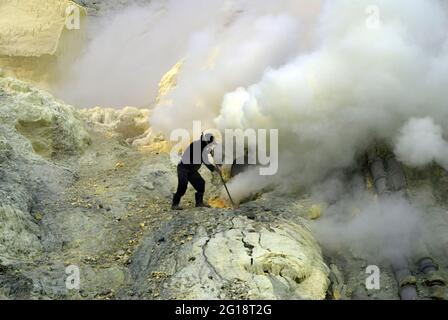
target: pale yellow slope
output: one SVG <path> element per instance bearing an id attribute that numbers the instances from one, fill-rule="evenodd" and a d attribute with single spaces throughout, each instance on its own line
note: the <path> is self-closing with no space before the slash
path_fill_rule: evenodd
<path id="1" fill-rule="evenodd" d="M 69 62 L 81 48 L 84 20 L 86 13 L 85 9 L 68 0 L 0 0 L 0 67 L 6 74 L 35 84 L 42 88 L 49 89 L 49 84 L 56 79 L 58 71 L 56 70 L 57 64 L 65 63 L 68 68 Z M 70 30 L 66 27 L 71 22 L 73 16 L 79 16 L 79 30 L 74 29 Z M 75 15 L 73 9 L 80 13 Z"/>
<path id="2" fill-rule="evenodd" d="M 66 8 L 75 4 L 71 1 L 65 0 L 0 0 L 0 55 L 13 56 L 32 56 L 37 57 L 46 54 L 53 55 L 57 50 L 60 37 L 65 26 L 66 18 Z M 81 15 L 85 14 L 84 9 L 78 6 Z"/>

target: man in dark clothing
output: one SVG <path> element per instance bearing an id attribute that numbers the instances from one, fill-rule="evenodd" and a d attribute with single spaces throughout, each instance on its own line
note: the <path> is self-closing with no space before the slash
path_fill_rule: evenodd
<path id="1" fill-rule="evenodd" d="M 214 136 L 211 134 L 201 135 L 201 139 L 191 143 L 184 153 L 180 162 L 177 167 L 178 179 L 178 183 L 177 192 L 173 195 L 172 210 L 182 210 L 179 204 L 182 197 L 186 193 L 189 181 L 196 191 L 195 197 L 196 203 L 196 207 L 210 207 L 206 204 L 204 204 L 203 200 L 205 189 L 205 182 L 198 171 L 203 163 L 211 172 L 215 172 L 215 167 L 208 161 L 208 155 L 211 151 L 209 147 L 214 142 Z"/>

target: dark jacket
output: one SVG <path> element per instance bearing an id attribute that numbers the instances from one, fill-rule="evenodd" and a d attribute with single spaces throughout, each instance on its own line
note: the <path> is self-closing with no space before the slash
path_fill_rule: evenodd
<path id="1" fill-rule="evenodd" d="M 208 155 L 210 152 L 207 142 L 201 140 L 197 140 L 190 144 L 190 146 L 186 150 L 183 155 L 179 165 L 184 169 L 195 171 L 199 170 L 202 164 L 206 165 L 206 167 L 212 172 L 216 171 L 214 165 L 210 163 L 208 159 Z"/>

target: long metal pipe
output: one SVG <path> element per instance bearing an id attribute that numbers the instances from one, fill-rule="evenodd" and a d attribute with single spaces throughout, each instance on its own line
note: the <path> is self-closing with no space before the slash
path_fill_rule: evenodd
<path id="1" fill-rule="evenodd" d="M 381 197 L 391 194 L 392 190 L 395 192 L 405 192 L 406 182 L 402 168 L 393 156 L 389 156 L 386 161 L 376 155 L 375 151 L 371 151 L 368 155 L 368 162 L 370 170 L 375 186 L 377 194 Z M 405 256 L 402 255 L 391 261 L 392 268 L 399 287 L 399 295 L 401 300 L 414 300 L 418 298 L 418 294 L 416 284 L 416 279 L 412 274 Z M 388 180 L 388 174 L 392 176 Z"/>

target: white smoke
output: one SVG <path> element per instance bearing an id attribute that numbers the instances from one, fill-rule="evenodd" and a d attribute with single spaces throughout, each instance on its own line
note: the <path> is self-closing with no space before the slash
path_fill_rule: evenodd
<path id="1" fill-rule="evenodd" d="M 259 168 L 251 168 L 239 174 L 234 178 L 227 183 L 227 186 L 230 191 L 233 201 L 238 204 L 242 201 L 248 199 L 254 195 L 254 190 L 261 190 L 267 187 L 272 187 L 272 181 L 268 177 L 259 175 Z M 229 201 L 228 196 L 225 190 L 222 190 L 221 194 L 221 198 L 226 199 Z M 275 185 L 277 189 L 282 187 L 279 185 Z M 253 188 L 255 184 L 257 187 Z"/>
<path id="2" fill-rule="evenodd" d="M 327 209 L 324 216 L 313 225 L 313 229 L 322 245 L 330 252 L 335 252 L 348 247 L 357 257 L 366 257 L 373 260 L 377 259 L 394 260 L 403 257 L 409 257 L 416 251 L 416 247 L 421 240 L 418 235 L 423 231 L 421 223 L 423 219 L 421 213 L 406 200 L 399 197 L 394 197 L 382 199 L 377 199 L 366 193 L 359 193 L 355 195 L 351 194 Z"/>
<path id="3" fill-rule="evenodd" d="M 220 114 L 215 120 L 217 128 L 279 128 L 280 144 L 280 172 L 270 179 L 270 183 L 284 187 L 302 186 L 314 189 L 317 183 L 332 173 L 353 166 L 358 156 L 364 154 L 377 140 L 393 145 L 395 141 L 397 155 L 409 165 L 421 165 L 434 160 L 442 164 L 446 158 L 446 143 L 443 139 L 443 133 L 448 127 L 447 91 L 443 89 L 448 83 L 448 55 L 447 36 L 444 32 L 448 27 L 448 13 L 441 1 L 326 1 L 318 26 L 319 42 L 316 50 L 300 53 L 288 63 L 279 68 L 268 68 L 258 82 L 246 87 L 240 87 L 224 96 Z M 315 226 L 319 241 L 328 249 L 350 248 L 360 256 L 393 260 L 416 253 L 413 245 L 420 234 L 423 219 L 419 211 L 405 199 L 400 197 L 374 199 L 359 187 L 357 191 L 335 195 L 336 201 Z M 267 179 L 256 176 L 255 171 L 250 171 L 236 177 L 230 185 L 230 193 L 243 195 L 265 189 Z M 370 17 L 365 14 L 375 5 L 380 18 L 378 27 L 372 28 Z M 435 126 L 432 119 L 437 119 L 440 126 Z M 241 191 L 240 184 L 248 187 Z M 426 118 L 423 122 L 413 118 Z"/>
<path id="4" fill-rule="evenodd" d="M 270 179 L 273 183 L 311 186 L 334 170 L 351 166 L 355 158 L 377 140 L 394 144 L 401 128 L 412 118 L 436 118 L 443 134 L 447 127 L 448 109 L 445 105 L 448 80 L 447 9 L 442 0 L 361 0 L 357 1 L 267 0 L 254 2 L 247 0 L 185 0 L 154 0 L 148 5 L 131 6 L 93 21 L 90 34 L 91 39 L 84 54 L 67 74 L 60 90 L 62 97 L 75 104 L 84 106 L 103 105 L 110 106 L 149 105 L 155 101 L 160 77 L 181 59 L 185 61 L 175 88 L 166 96 L 165 103 L 155 106 L 150 121 L 153 129 L 169 135 L 172 129 L 191 128 L 193 120 L 203 120 L 203 128 L 269 128 L 280 129 L 280 165 L 278 175 Z M 398 144 L 396 150 L 407 164 L 415 163 L 404 153 L 415 151 Z M 266 184 L 249 183 L 254 191 Z M 240 175 L 238 184 L 252 176 Z M 437 145 L 429 143 L 426 147 L 434 151 Z M 441 162 L 439 154 L 430 158 Z"/>
<path id="5" fill-rule="evenodd" d="M 357 1 L 265 0 L 254 3 L 248 0 L 185 0 L 153 0 L 150 4 L 131 6 L 93 20 L 89 33 L 90 41 L 84 53 L 70 70 L 66 70 L 59 94 L 73 104 L 84 106 L 102 105 L 107 106 L 148 105 L 155 101 L 160 77 L 182 58 L 185 62 L 176 87 L 165 99 L 169 102 L 156 106 L 150 120 L 154 129 L 169 134 L 172 129 L 191 128 L 192 120 L 203 120 L 203 127 L 234 128 L 275 128 L 280 130 L 281 164 L 279 177 L 289 177 L 293 172 L 296 183 L 310 185 L 333 169 L 350 166 L 355 156 L 363 151 L 374 140 L 395 141 L 399 129 L 411 119 L 429 117 L 437 120 L 443 133 L 447 126 L 448 109 L 445 105 L 448 80 L 448 50 L 446 32 L 448 25 L 446 5 L 440 0 L 363 0 Z"/>
<path id="6" fill-rule="evenodd" d="M 429 164 L 434 161 L 438 163 L 448 171 L 448 143 L 443 138 L 443 130 L 441 126 L 435 124 L 433 119 L 429 118 L 416 119 L 412 118 L 400 131 L 400 134 L 397 139 L 395 147 L 395 153 L 400 161 L 412 167 L 420 167 Z"/>
<path id="7" fill-rule="evenodd" d="M 326 2 L 319 21 L 319 43 L 316 50 L 300 54 L 282 67 L 268 69 L 256 84 L 227 93 L 223 100 L 220 114 L 216 119 L 217 128 L 278 128 L 280 133 L 280 171 L 276 178 L 280 181 L 309 186 L 323 178 L 331 171 L 351 166 L 358 155 L 363 154 L 373 141 L 384 141 L 392 144 L 400 128 L 413 117 L 430 117 L 439 121 L 443 130 L 447 128 L 448 110 L 446 104 L 448 93 L 443 89 L 448 83 L 448 54 L 445 30 L 448 26 L 447 12 L 439 0 L 373 1 L 330 1 Z M 368 22 L 373 17 L 366 15 L 366 9 L 376 5 L 379 21 L 378 28 L 372 28 Z"/>
<path id="8" fill-rule="evenodd" d="M 315 7 L 315 3 L 300 9 L 298 2 L 306 4 L 307 0 L 265 0 L 254 3 L 249 0 L 154 0 L 146 5 L 135 5 L 109 12 L 100 18 L 90 17 L 89 40 L 84 53 L 72 67 L 64 71 L 62 83 L 56 90 L 61 97 L 76 105 L 86 107 L 99 105 L 121 107 L 126 105 L 141 106 L 151 105 L 156 100 L 159 80 L 173 65 L 182 59 L 185 61 L 177 90 L 168 97 L 174 104 L 158 106 L 151 122 L 156 128 L 166 133 L 175 128 L 191 126 L 191 120 L 211 120 L 217 115 L 222 97 L 227 92 L 239 86 L 244 86 L 256 81 L 268 66 L 280 66 L 306 45 L 303 25 L 310 22 L 308 7 Z"/>
<path id="9" fill-rule="evenodd" d="M 150 120 L 153 129 L 169 135 L 171 130 L 181 128 L 191 129 L 193 120 L 203 120 L 203 128 L 266 128 L 279 129 L 279 173 L 273 177 L 259 177 L 254 169 L 239 175 L 228 185 L 233 196 L 239 200 L 270 185 L 280 188 L 303 187 L 316 190 L 317 184 L 332 173 L 348 167 L 377 140 L 393 146 L 398 157 L 408 165 L 419 166 L 435 161 L 445 166 L 446 143 L 443 136 L 448 127 L 448 44 L 447 40 L 448 20 L 447 6 L 443 0 L 321 0 L 232 0 L 153 0 L 149 6 L 131 7 L 94 21 L 92 41 L 71 72 L 67 72 L 66 79 L 60 93 L 71 102 L 84 106 L 101 105 L 113 106 L 136 105 L 149 105 L 155 101 L 158 82 L 162 75 L 181 59 L 185 61 L 175 88 L 166 97 L 166 102 L 155 107 Z M 344 235 L 340 243 L 360 242 L 364 247 L 381 248 L 391 239 L 393 248 L 405 251 L 420 214 L 402 198 L 377 201 L 349 192 L 346 199 L 332 207 L 318 230 L 324 242 L 329 243 L 340 234 Z M 347 215 L 351 207 L 358 208 L 356 215 Z M 332 190 L 323 190 L 325 194 L 337 194 Z M 367 245 L 370 238 L 375 245 Z"/>

